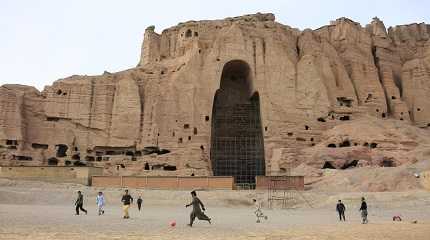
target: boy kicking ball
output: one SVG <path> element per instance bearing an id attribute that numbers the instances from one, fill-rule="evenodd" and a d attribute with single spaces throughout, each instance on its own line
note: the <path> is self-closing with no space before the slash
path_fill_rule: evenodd
<path id="1" fill-rule="evenodd" d="M 261 222 L 260 219 L 263 218 L 266 220 L 269 218 L 265 215 L 264 214 L 261 209 L 261 203 L 259 202 L 255 199 L 253 199 L 254 204 L 256 209 L 254 212 L 257 218 L 257 221 L 255 222 L 259 223 Z"/>

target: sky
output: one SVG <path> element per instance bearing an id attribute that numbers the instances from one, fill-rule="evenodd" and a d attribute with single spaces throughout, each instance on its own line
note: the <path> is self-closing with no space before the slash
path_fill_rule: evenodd
<path id="1" fill-rule="evenodd" d="M 0 0 L 0 73 L 0 84 L 20 84 L 34 86 L 40 90 L 58 79 L 76 74 L 83 75 L 99 75 L 105 71 L 114 72 L 135 67 L 139 60 L 144 31 L 147 26 L 154 25 L 159 33 L 164 29 L 189 20 L 207 20 L 224 18 L 259 12 L 273 12 L 280 23 L 301 29 L 309 28 L 314 29 L 327 24 L 340 17 L 347 17 L 364 25 L 370 22 L 373 17 L 378 16 L 388 26 L 420 22 L 430 23 L 430 1 L 406 0 L 402 1 L 394 0 L 362 0 L 358 1 L 322 0 L 318 1 L 302 0 L 213 0 L 206 1 L 188 0 L 154 0 L 148 1 L 138 0 Z"/>

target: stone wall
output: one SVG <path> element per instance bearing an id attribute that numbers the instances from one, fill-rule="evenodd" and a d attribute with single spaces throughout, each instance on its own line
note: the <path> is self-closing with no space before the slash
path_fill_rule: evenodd
<path id="1" fill-rule="evenodd" d="M 91 185 L 91 179 L 93 175 L 98 175 L 102 174 L 103 168 L 87 167 L 56 167 L 50 166 L 28 167 L 0 166 L 0 177 L 4 178 L 25 180 L 46 181 L 60 183 L 77 183 L 87 185 Z"/>

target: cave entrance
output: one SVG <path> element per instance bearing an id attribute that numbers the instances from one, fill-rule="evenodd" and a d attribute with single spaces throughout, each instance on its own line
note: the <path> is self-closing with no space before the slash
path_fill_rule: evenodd
<path id="1" fill-rule="evenodd" d="M 234 60 L 225 64 L 222 73 L 220 87 L 215 93 L 212 114 L 211 139 L 211 150 L 210 154 L 211 158 L 212 168 L 214 176 L 233 176 L 236 184 L 255 184 L 255 176 L 260 175 L 265 175 L 264 142 L 263 138 L 260 111 L 260 102 L 258 92 L 252 92 L 252 84 L 250 67 L 246 62 L 239 60 Z"/>

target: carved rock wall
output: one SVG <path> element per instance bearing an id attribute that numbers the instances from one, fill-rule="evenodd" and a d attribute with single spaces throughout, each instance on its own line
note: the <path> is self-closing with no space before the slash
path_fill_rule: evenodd
<path id="1" fill-rule="evenodd" d="M 367 164 L 376 165 L 381 164 L 352 146 L 334 150 L 326 146 L 332 137 L 333 129 L 341 129 L 347 123 L 341 140 L 353 139 L 356 129 L 362 125 L 353 123 L 370 117 L 369 124 L 378 124 L 384 121 L 402 121 L 411 126 L 421 127 L 424 132 L 430 125 L 430 26 L 423 23 L 390 27 L 387 31 L 381 20 L 375 18 L 366 28 L 344 17 L 318 29 L 300 31 L 276 22 L 273 14 L 259 14 L 209 21 L 191 21 L 169 28 L 158 35 L 151 26 L 145 31 L 141 57 L 138 67 L 116 73 L 105 73 L 99 76 L 72 76 L 55 82 L 40 92 L 30 87 L 6 85 L 0 87 L 0 132 L 1 164 L 24 165 L 38 165 L 47 164 L 104 166 L 107 174 L 188 175 L 212 175 L 210 158 L 212 109 L 215 93 L 220 87 L 220 80 L 224 65 L 233 60 L 243 60 L 250 68 L 250 92 L 259 94 L 267 174 L 278 173 L 302 163 L 319 166 L 326 164 L 312 152 L 338 151 L 330 161 L 338 168 L 352 160 L 361 160 Z M 406 154 L 419 144 L 413 140 L 406 140 L 408 147 L 396 149 Z M 385 150 L 379 158 L 397 158 Z M 397 165 L 413 160 L 393 160 Z M 398 141 L 388 134 L 384 141 Z"/>

